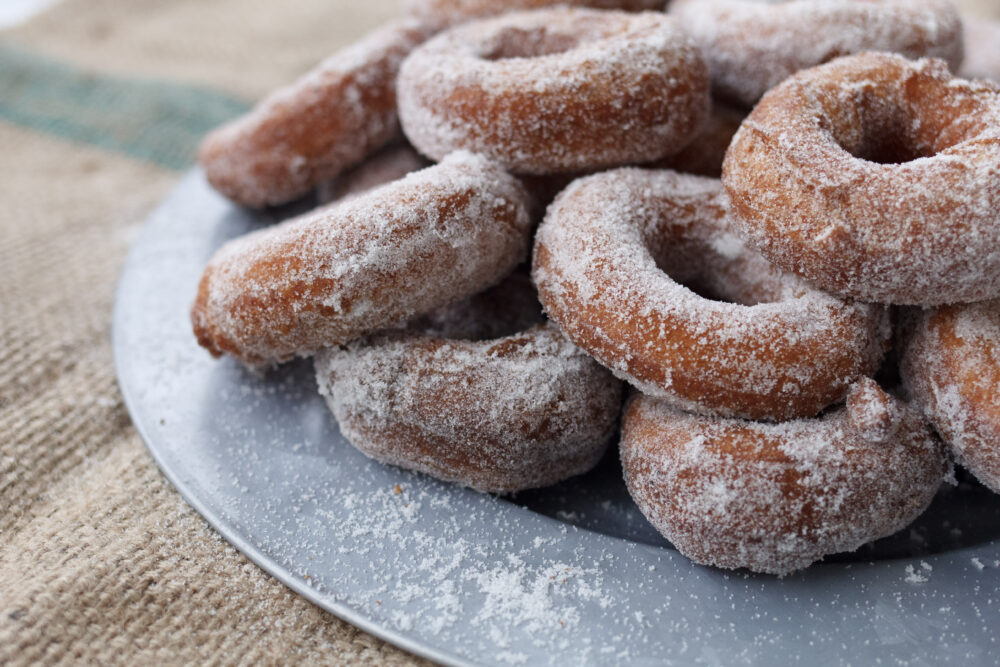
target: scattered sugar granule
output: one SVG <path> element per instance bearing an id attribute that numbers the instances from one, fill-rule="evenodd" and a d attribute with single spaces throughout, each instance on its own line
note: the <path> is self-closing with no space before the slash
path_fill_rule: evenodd
<path id="1" fill-rule="evenodd" d="M 906 574 L 905 580 L 907 583 L 916 584 L 926 583 L 929 579 L 929 578 L 917 572 L 913 565 L 908 565 L 905 570 Z"/>

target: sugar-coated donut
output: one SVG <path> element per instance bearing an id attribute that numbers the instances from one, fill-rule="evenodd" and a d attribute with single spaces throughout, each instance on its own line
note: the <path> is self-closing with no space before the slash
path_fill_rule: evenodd
<path id="1" fill-rule="evenodd" d="M 959 462 L 987 487 L 1000 494 L 1000 300 L 973 304 L 944 307 L 916 314 L 901 361 L 901 374 L 906 388 L 934 425 Z"/>
<path id="2" fill-rule="evenodd" d="M 797 71 L 827 62 L 837 57 L 868 51 L 896 52 L 911 58 L 942 57 L 955 69 L 961 64 L 963 51 L 962 24 L 957 10 L 949 0 L 796 0 L 784 2 L 763 2 L 759 0 L 674 0 L 669 10 L 702 48 L 709 65 L 716 94 L 735 103 L 750 107 L 767 91 Z"/>
<path id="3" fill-rule="evenodd" d="M 663 8 L 664 0 L 408 0 L 407 7 L 412 14 L 435 25 L 448 26 L 468 20 L 502 14 L 510 11 L 540 9 L 559 5 L 589 7 L 599 9 L 615 9 L 628 11 L 657 10 Z"/>
<path id="4" fill-rule="evenodd" d="M 699 564 L 785 575 L 831 554 L 854 550 L 866 543 L 891 534 L 911 523 L 929 505 L 945 476 L 947 466 L 940 446 L 921 414 L 883 392 L 873 381 L 866 379 L 853 386 L 846 405 L 814 419 L 803 419 L 777 424 L 695 416 L 672 409 L 663 402 L 637 394 L 630 402 L 625 413 L 620 450 L 627 487 L 642 513 L 683 554 Z"/>
<path id="5" fill-rule="evenodd" d="M 549 208 L 535 240 L 534 276 L 545 311 L 577 345 L 647 394 L 662 397 L 678 407 L 703 414 L 779 420 L 812 415 L 843 398 L 853 380 L 876 371 L 889 335 L 886 311 L 881 307 L 847 302 L 814 289 L 793 276 L 780 272 L 747 248 L 728 230 L 727 202 L 718 180 L 669 172 L 626 168 L 580 179 L 564 191 Z M 712 301 L 680 283 L 730 302 Z"/>
<path id="6" fill-rule="evenodd" d="M 648 168 L 670 169 L 681 172 L 716 178 L 720 178 L 725 155 L 733 137 L 748 113 L 727 104 L 715 101 L 708 121 L 701 131 L 692 142 L 679 152 L 675 154 L 644 166 Z"/>
<path id="7" fill-rule="evenodd" d="M 1000 295 L 1000 223 L 1000 88 L 986 82 L 954 79 L 941 60 L 909 61 L 897 55 L 870 53 L 843 58 L 798 74 L 767 94 L 736 133 L 724 164 L 723 183 L 730 194 L 737 229 L 772 262 L 831 292 L 862 300 L 896 304 L 932 305 L 983 300 Z"/>
<path id="8" fill-rule="evenodd" d="M 965 38 L 965 58 L 961 72 L 962 76 L 966 78 L 980 78 L 990 80 L 996 83 L 1000 83 L 1000 22 L 979 17 L 966 16 L 963 21 Z"/>
<path id="9" fill-rule="evenodd" d="M 661 13 L 559 8 L 512 14 L 461 25 L 438 35 L 413 51 L 401 67 L 398 87 L 400 119 L 406 136 L 420 152 L 436 159 L 459 147 L 487 155 L 516 172 L 536 174 L 585 171 L 618 164 L 651 161 L 678 151 L 692 140 L 707 119 L 710 105 L 708 74 L 699 50 L 674 22 Z"/>
<path id="10" fill-rule="evenodd" d="M 405 141 L 399 141 L 384 147 L 361 163 L 330 181 L 326 181 L 317 187 L 317 198 L 320 204 L 325 204 L 362 194 L 376 187 L 402 178 L 410 173 L 432 165 Z"/>
<path id="11" fill-rule="evenodd" d="M 319 353 L 315 361 L 318 383 L 346 438 L 359 450 L 380 462 L 393 464 L 487 492 L 506 493 L 549 485 L 591 469 L 600 459 L 616 429 L 622 395 L 621 382 L 566 339 L 552 323 L 529 326 L 542 317 L 528 276 L 519 274 L 485 294 L 413 322 L 403 331 L 385 332 Z"/>
<path id="12" fill-rule="evenodd" d="M 430 29 L 418 20 L 410 19 L 390 24 L 331 56 L 293 84 L 268 96 L 250 113 L 225 125 L 208 135 L 201 146 L 199 160 L 212 187 L 235 202 L 252 207 L 285 203 L 305 194 L 313 187 L 355 164 L 399 134 L 395 79 L 402 59 L 430 34 Z"/>
<path id="13" fill-rule="evenodd" d="M 460 151 L 435 165 L 348 201 L 226 243 L 213 257 L 202 276 L 191 317 L 198 342 L 215 355 L 226 353 L 250 365 L 266 365 L 313 353 L 321 347 L 336 345 L 485 289 L 509 273 L 527 255 L 531 228 L 527 195 L 520 183 L 489 159 Z"/>

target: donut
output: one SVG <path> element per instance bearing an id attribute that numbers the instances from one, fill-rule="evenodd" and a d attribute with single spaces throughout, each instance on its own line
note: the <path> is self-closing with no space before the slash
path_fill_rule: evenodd
<path id="1" fill-rule="evenodd" d="M 459 152 L 428 168 L 339 204 L 282 224 L 228 242 L 212 258 L 202 276 L 191 317 L 196 337 L 213 355 L 228 354 L 250 366 L 268 366 L 361 336 L 482 290 L 498 281 L 526 258 L 531 232 L 527 195 L 520 183 L 488 158 Z"/>
<path id="2" fill-rule="evenodd" d="M 616 9 L 628 11 L 655 10 L 662 9 L 664 4 L 663 0 L 408 0 L 407 7 L 410 13 L 434 25 L 445 27 L 472 19 L 482 18 L 513 11 L 546 8 L 559 5 L 587 7 L 602 9 Z"/>
<path id="3" fill-rule="evenodd" d="M 507 15 L 466 24 L 445 31 L 413 51 L 401 67 L 398 86 L 400 120 L 407 138 L 422 153 L 434 159 L 460 148 L 488 155 L 516 173 L 541 174 L 585 171 L 632 162 L 647 162 L 679 151 L 694 138 L 708 116 L 710 103 L 707 71 L 698 48 L 664 13 L 632 13 L 586 9 L 558 8 Z"/>
<path id="4" fill-rule="evenodd" d="M 876 371 L 890 333 L 883 307 L 848 302 L 813 289 L 791 275 L 780 272 L 747 248 L 728 230 L 728 206 L 719 180 L 669 172 L 624 168 L 578 180 L 557 197 L 536 234 L 533 274 L 544 309 L 573 342 L 646 394 L 663 398 L 677 407 L 701 414 L 779 420 L 813 415 L 843 398 L 853 380 Z"/>
<path id="5" fill-rule="evenodd" d="M 410 173 L 427 167 L 431 164 L 405 141 L 399 141 L 384 147 L 360 164 L 330 181 L 326 181 L 317 187 L 317 199 L 320 204 L 326 204 L 364 193 L 376 187 L 402 178 Z"/>
<path id="6" fill-rule="evenodd" d="M 796 0 L 785 2 L 768 2 L 741 0 L 674 0 L 669 11 L 703 50 L 710 69 L 714 93 L 736 104 L 750 108 L 767 91 L 798 71 L 825 63 L 838 57 L 868 51 L 896 52 L 910 58 L 941 57 L 957 70 L 963 58 L 962 22 L 950 0 Z"/>
<path id="7" fill-rule="evenodd" d="M 897 55 L 871 53 L 847 57 L 797 74 L 764 97 L 735 135 L 724 164 L 723 182 L 730 196 L 736 228 L 773 263 L 833 293 L 866 301 L 927 306 L 983 300 L 1000 294 L 1000 224 L 1000 89 L 984 81 L 953 79 L 942 60 L 909 61 Z"/>
<path id="8" fill-rule="evenodd" d="M 921 407 L 958 461 L 986 486 L 1000 494 L 1000 343 L 1000 299 L 975 304 L 948 306 L 921 312 L 914 317 L 900 365 L 904 386 L 917 404 Z"/>
<path id="9" fill-rule="evenodd" d="M 681 172 L 716 178 L 720 178 L 725 154 L 734 136 L 747 114 L 742 110 L 714 100 L 708 122 L 694 140 L 678 153 L 646 165 L 647 168 L 670 169 Z"/>
<path id="10" fill-rule="evenodd" d="M 421 318 L 401 331 L 385 332 L 319 353 L 315 362 L 318 384 L 346 439 L 368 457 L 486 492 L 505 493 L 550 485 L 591 469 L 601 458 L 616 431 L 622 396 L 622 383 L 565 338 L 554 324 L 541 322 L 541 310 L 526 274 L 517 274 L 484 295 Z"/>
<path id="11" fill-rule="evenodd" d="M 964 17 L 963 22 L 965 38 L 965 58 L 961 72 L 964 78 L 980 78 L 990 80 L 996 83 L 1000 83 L 1000 22 L 979 17 Z"/>
<path id="12" fill-rule="evenodd" d="M 206 137 L 200 148 L 199 159 L 209 182 L 216 190 L 238 204 L 255 207 L 285 203 L 307 193 L 310 189 L 355 164 L 399 134 L 395 88 L 398 69 L 404 57 L 430 34 L 429 27 L 418 21 L 410 19 L 389 24 L 353 45 L 334 54 L 293 84 L 268 96 L 249 113 L 215 130 Z"/>
<path id="13" fill-rule="evenodd" d="M 817 418 L 796 420 L 778 424 L 697 416 L 681 412 L 656 399 L 639 395 L 630 400 L 624 418 L 620 453 L 628 490 L 645 517 L 683 554 L 698 564 L 781 575 L 803 568 L 827 555 L 854 550 L 868 542 L 889 535 L 908 525 L 928 507 L 945 476 L 947 467 L 939 444 L 920 413 L 885 393 L 867 377 L 851 388 L 847 403 Z"/>

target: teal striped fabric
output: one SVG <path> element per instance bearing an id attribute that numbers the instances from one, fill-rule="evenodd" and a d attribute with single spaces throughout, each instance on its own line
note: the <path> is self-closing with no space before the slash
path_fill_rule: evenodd
<path id="1" fill-rule="evenodd" d="M 125 154 L 169 169 L 182 170 L 193 164 L 199 140 L 208 130 L 246 111 L 248 107 L 246 102 L 207 88 L 148 79 L 114 76 L 85 71 L 53 60 L 7 42 L 0 41 L 0 119 L 31 129 Z"/>

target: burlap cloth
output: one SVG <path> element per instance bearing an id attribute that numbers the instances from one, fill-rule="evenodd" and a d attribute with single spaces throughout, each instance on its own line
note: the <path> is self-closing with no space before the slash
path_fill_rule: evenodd
<path id="1" fill-rule="evenodd" d="M 139 663 L 405 663 L 415 659 L 329 615 L 285 589 L 219 538 L 162 478 L 131 425 L 116 386 L 109 341 L 109 323 L 115 284 L 127 249 L 140 224 L 191 161 L 198 134 L 399 10 L 397 0 L 174 0 L 67 0 L 24 26 L 0 35 L 0 516 L 0 665 L 46 662 Z M 965 7 L 1000 17 L 996 0 L 969 0 Z"/>

